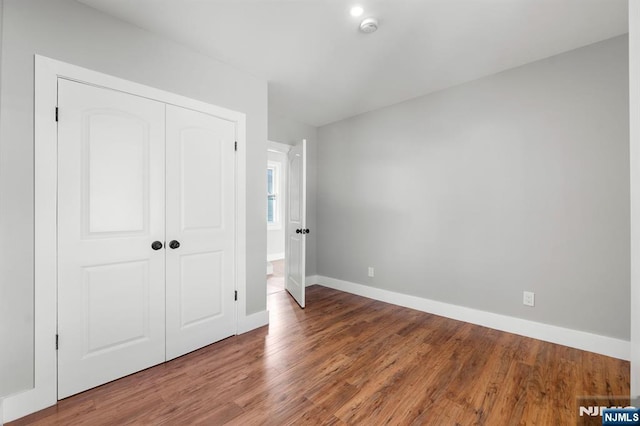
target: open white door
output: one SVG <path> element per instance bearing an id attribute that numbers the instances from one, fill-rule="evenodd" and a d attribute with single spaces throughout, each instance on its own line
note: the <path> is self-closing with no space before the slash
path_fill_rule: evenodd
<path id="1" fill-rule="evenodd" d="M 289 178 L 287 183 L 285 245 L 286 260 L 285 265 L 285 288 L 303 309 L 305 305 L 305 265 L 306 247 L 305 236 L 309 231 L 306 227 L 306 139 L 294 147 L 288 152 L 288 160 Z"/>

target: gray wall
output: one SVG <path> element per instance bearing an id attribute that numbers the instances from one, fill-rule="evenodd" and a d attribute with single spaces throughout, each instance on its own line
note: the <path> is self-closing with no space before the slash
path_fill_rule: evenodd
<path id="1" fill-rule="evenodd" d="M 268 134 L 271 141 L 294 145 L 298 143 L 303 139 L 307 139 L 307 226 L 311 232 L 307 235 L 306 246 L 306 276 L 317 275 L 316 258 L 317 260 L 317 240 L 318 236 L 317 227 L 317 216 L 316 212 L 317 200 L 317 187 L 318 165 L 317 161 L 318 153 L 318 137 L 317 128 L 303 123 L 298 122 L 288 117 L 280 115 L 270 107 L 268 119 Z"/>
<path id="2" fill-rule="evenodd" d="M 2 296 L 0 314 L 0 342 L 7 342 L 0 351 L 0 394 L 16 387 L 31 387 L 33 362 L 33 207 L 33 86 L 35 53 L 246 113 L 247 123 L 247 314 L 266 310 L 265 276 L 266 236 L 264 190 L 265 141 L 267 137 L 267 83 L 248 74 L 70 0 L 6 0 L 4 10 L 4 31 L 2 65 L 2 125 L 0 129 L 0 237 L 0 292 Z"/>
<path id="3" fill-rule="evenodd" d="M 628 41 L 625 35 L 433 94 L 318 128 L 318 274 L 326 276 L 463 306 L 629 340 L 630 251 L 629 180 Z M 536 292 L 536 305 L 533 309 L 522 305 L 523 289 Z M 375 278 L 367 278 L 367 266 L 375 266 Z"/>
<path id="4" fill-rule="evenodd" d="M 3 402 L 2 397 L 23 387 L 24 385 L 20 380 L 2 385 L 0 383 L 0 425 L 2 425 L 3 413 Z M 2 313 L 8 311 L 10 306 L 8 303 L 8 294 L 9 286 L 0 282 L 0 330 L 2 330 L 2 325 L 5 319 Z M 4 0 L 0 0 L 0 64 L 2 63 L 2 52 L 3 20 Z M 8 368 L 11 362 L 9 357 L 0 353 L 0 381 L 4 379 L 2 371 L 4 368 Z M 0 100 L 2 96 L 2 67 L 0 66 Z M 0 128 L 2 121 L 2 110 L 0 107 Z M 0 205 L 2 204 L 2 200 L 0 197 Z M 0 338 L 4 337 L 0 334 Z"/>

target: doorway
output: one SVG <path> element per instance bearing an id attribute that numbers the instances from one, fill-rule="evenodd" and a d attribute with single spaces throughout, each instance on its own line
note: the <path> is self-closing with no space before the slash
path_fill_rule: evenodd
<path id="1" fill-rule="evenodd" d="M 267 204 L 268 249 L 267 254 L 267 277 L 272 279 L 267 284 L 267 294 L 282 291 L 278 285 L 283 282 L 284 288 L 303 309 L 305 306 L 306 235 L 310 232 L 306 224 L 306 139 L 293 146 L 270 142 L 268 146 L 268 161 L 266 174 Z M 284 276 L 280 280 L 273 262 L 280 260 L 284 258 L 283 266 Z"/>
<path id="2" fill-rule="evenodd" d="M 287 155 L 292 146 L 270 141 L 267 146 L 267 166 L 266 175 L 267 199 L 267 296 L 285 290 L 285 209 L 287 201 L 286 194 L 288 171 Z"/>
<path id="3" fill-rule="evenodd" d="M 267 274 L 267 295 L 269 295 L 280 292 L 285 290 L 284 274 L 285 272 L 285 259 L 280 259 L 269 262 Z"/>

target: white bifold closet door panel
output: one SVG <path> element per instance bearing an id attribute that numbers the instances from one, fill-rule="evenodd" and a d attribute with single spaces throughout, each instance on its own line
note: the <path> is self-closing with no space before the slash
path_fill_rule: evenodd
<path id="1" fill-rule="evenodd" d="M 167 359 L 171 359 L 235 334 L 236 323 L 234 294 L 235 290 L 235 123 L 230 121 L 188 109 L 167 105 L 166 114 L 166 193 L 167 201 L 166 248 L 167 264 L 166 311 Z"/>
<path id="2" fill-rule="evenodd" d="M 59 79 L 58 100 L 60 111 L 58 134 L 58 331 L 61 340 L 58 354 L 58 398 L 62 398 L 165 361 L 165 251 L 150 249 L 154 240 L 163 240 L 165 223 L 165 151 L 164 104 L 124 93 Z"/>

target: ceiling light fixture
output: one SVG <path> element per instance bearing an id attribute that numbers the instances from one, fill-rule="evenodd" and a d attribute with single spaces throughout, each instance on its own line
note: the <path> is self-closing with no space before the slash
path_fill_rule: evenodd
<path id="1" fill-rule="evenodd" d="M 350 11 L 351 16 L 356 17 L 358 17 L 362 15 L 364 11 L 364 9 L 360 6 L 357 5 L 357 6 L 352 7 Z"/>
<path id="2" fill-rule="evenodd" d="M 378 23 L 377 19 L 373 18 L 365 18 L 360 24 L 360 30 L 364 33 L 371 33 L 375 32 L 378 28 Z"/>

